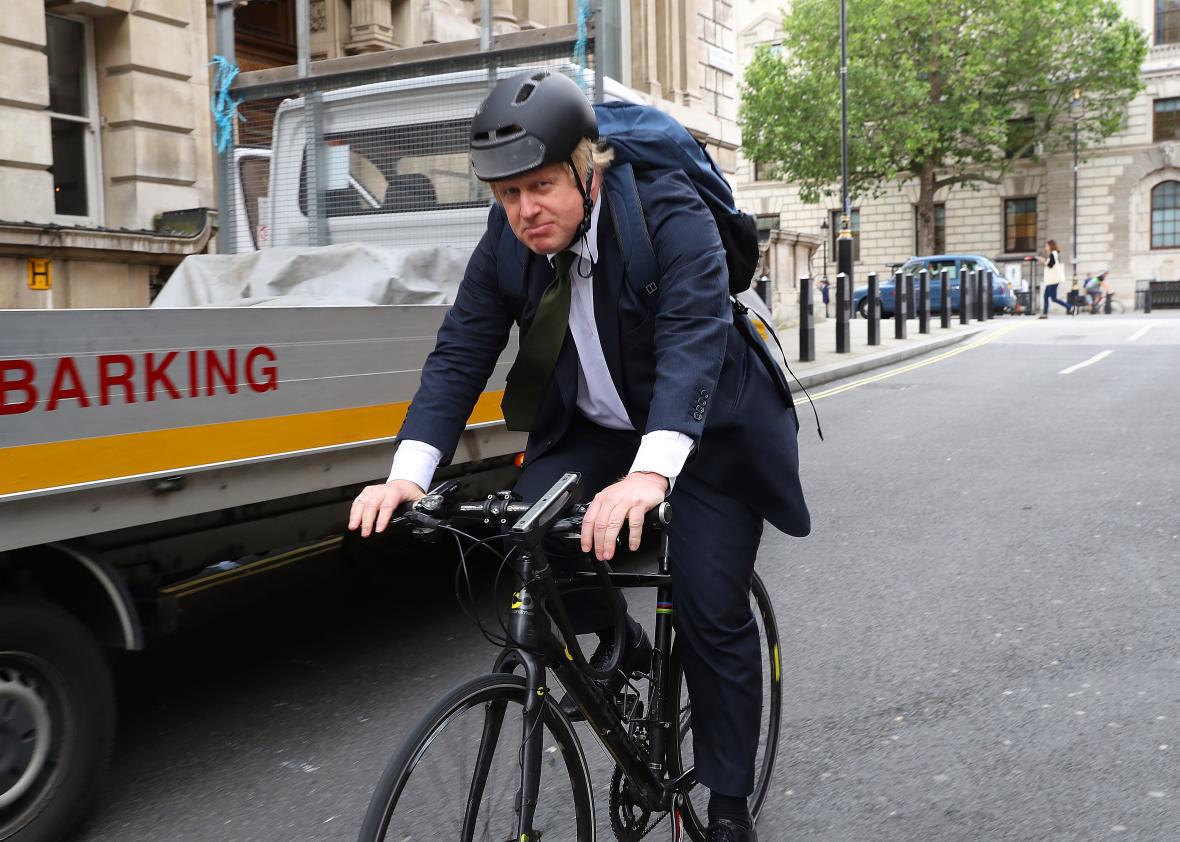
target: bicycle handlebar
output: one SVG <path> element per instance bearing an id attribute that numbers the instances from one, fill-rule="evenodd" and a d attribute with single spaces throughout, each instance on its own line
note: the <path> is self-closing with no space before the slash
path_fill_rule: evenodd
<path id="1" fill-rule="evenodd" d="M 508 490 L 488 495 L 485 500 L 461 502 L 453 499 L 461 484 L 453 480 L 438 487 L 412 504 L 400 506 L 396 512 L 429 531 L 449 527 L 452 521 L 473 522 L 508 530 L 510 538 L 526 550 L 536 549 L 547 534 L 552 533 L 565 540 L 580 542 L 583 519 L 589 506 L 580 503 L 581 477 L 576 473 L 567 473 L 533 504 L 521 502 Z M 626 606 L 616 588 L 612 585 L 608 568 L 596 555 L 590 554 L 597 578 L 611 607 L 616 640 L 626 640 Z M 575 645 L 570 655 L 581 670 L 595 680 L 606 680 L 619 668 L 625 646 L 615 647 L 608 665 L 602 671 L 593 668 Z M 665 501 L 645 515 L 645 528 L 660 529 L 671 523 L 671 505 Z M 572 626 L 560 600 L 556 600 L 553 609 L 558 626 L 567 634 Z M 629 537 L 628 530 L 622 529 L 616 541 L 621 542 Z"/>
<path id="2" fill-rule="evenodd" d="M 510 527 L 512 532 L 523 537 L 538 534 L 553 533 L 571 539 L 580 536 L 583 519 L 589 505 L 575 502 L 576 494 L 571 492 L 581 480 L 577 474 L 568 474 L 533 505 L 516 499 L 507 491 L 490 494 L 482 501 L 460 501 L 453 498 L 461 485 L 452 480 L 435 489 L 414 503 L 401 505 L 396 513 L 426 527 L 445 527 L 453 521 Z M 644 528 L 659 530 L 671 523 L 671 505 L 666 501 L 647 513 L 644 520 Z M 626 530 L 620 532 L 619 541 L 624 540 Z"/>

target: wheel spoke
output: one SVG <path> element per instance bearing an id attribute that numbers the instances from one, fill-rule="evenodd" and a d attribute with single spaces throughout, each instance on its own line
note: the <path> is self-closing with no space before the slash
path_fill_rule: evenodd
<path id="1" fill-rule="evenodd" d="M 521 770 L 519 764 L 524 686 L 515 676 L 488 676 L 464 686 L 426 718 L 408 745 L 390 765 L 370 807 L 360 839 L 404 842 L 445 839 L 466 842 L 502 842 L 516 838 Z M 560 746 L 560 751 L 548 752 L 541 768 L 533 828 L 547 839 L 580 842 L 592 833 L 591 797 L 583 759 L 570 729 L 561 736 L 550 731 L 552 712 L 539 727 L 544 747 Z"/>

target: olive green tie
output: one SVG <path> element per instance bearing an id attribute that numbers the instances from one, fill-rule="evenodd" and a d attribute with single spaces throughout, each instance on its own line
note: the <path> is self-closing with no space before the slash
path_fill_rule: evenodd
<path id="1" fill-rule="evenodd" d="M 543 391 L 554 368 L 568 329 L 571 293 L 570 270 L 575 255 L 569 251 L 562 251 L 555 256 L 556 275 L 539 300 L 538 306 L 527 332 L 521 339 L 517 356 L 507 376 L 504 396 L 501 404 L 507 429 L 530 432 L 538 409 Z"/>

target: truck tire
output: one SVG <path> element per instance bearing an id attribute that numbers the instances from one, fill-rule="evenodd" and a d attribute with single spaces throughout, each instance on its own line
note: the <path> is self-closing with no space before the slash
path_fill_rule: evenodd
<path id="1" fill-rule="evenodd" d="M 92 634 L 70 614 L 51 603 L 28 597 L 0 597 L 0 842 L 61 842 L 85 815 L 94 798 L 112 749 L 115 727 L 115 703 L 113 682 L 105 654 Z"/>

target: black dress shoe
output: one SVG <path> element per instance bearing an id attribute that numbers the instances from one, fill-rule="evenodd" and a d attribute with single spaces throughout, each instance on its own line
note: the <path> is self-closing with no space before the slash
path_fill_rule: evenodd
<path id="1" fill-rule="evenodd" d="M 719 819 L 709 824 L 706 836 L 706 842 L 757 842 L 757 834 L 753 827 L 747 827 L 728 819 Z"/>
<path id="2" fill-rule="evenodd" d="M 620 694 L 629 678 L 638 673 L 649 673 L 651 668 L 652 645 L 645 631 L 641 629 L 638 639 L 629 641 L 630 645 L 624 654 L 617 670 L 607 681 L 599 682 L 608 696 Z M 614 640 L 609 642 L 601 641 L 589 660 L 590 667 L 600 671 L 609 664 L 614 651 Z M 560 705 L 563 711 L 571 721 L 581 721 L 585 718 L 571 697 L 567 694 L 561 701 Z"/>

